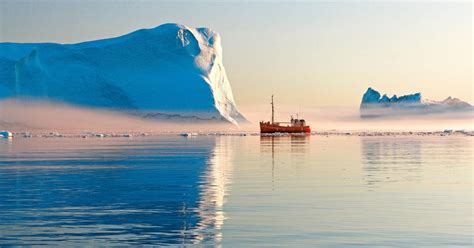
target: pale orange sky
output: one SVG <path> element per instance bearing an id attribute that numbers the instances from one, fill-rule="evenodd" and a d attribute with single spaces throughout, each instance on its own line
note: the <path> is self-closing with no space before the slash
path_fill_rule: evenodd
<path id="1" fill-rule="evenodd" d="M 472 2 L 434 2 L 329 2 L 287 3 L 267 1 L 233 2 L 220 3 L 195 1 L 178 3 L 154 1 L 55 1 L 19 1 L 7 0 L 0 3 L 0 41 L 30 42 L 47 41 L 69 43 L 121 35 L 140 28 L 147 28 L 170 22 L 176 22 L 191 26 L 204 26 L 212 28 L 221 34 L 224 52 L 224 62 L 238 106 L 245 106 L 268 103 L 271 94 L 275 94 L 280 104 L 307 107 L 338 106 L 355 107 L 359 105 L 362 94 L 370 86 L 384 93 L 401 95 L 420 91 L 426 99 L 440 100 L 453 95 L 473 104 L 472 59 Z"/>

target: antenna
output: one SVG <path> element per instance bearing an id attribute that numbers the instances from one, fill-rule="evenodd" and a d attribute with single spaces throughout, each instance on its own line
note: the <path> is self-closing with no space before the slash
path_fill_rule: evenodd
<path id="1" fill-rule="evenodd" d="M 272 124 L 274 124 L 274 107 L 273 94 L 271 99 L 272 111 Z"/>
<path id="2" fill-rule="evenodd" d="M 299 115 L 301 112 L 301 105 L 298 105 L 298 108 L 297 119 L 299 119 Z"/>

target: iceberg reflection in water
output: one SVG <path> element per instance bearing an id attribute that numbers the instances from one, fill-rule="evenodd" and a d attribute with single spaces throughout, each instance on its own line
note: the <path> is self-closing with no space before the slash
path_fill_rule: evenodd
<path id="1" fill-rule="evenodd" d="M 128 139 L 17 139 L 8 143 L 2 140 L 0 158 L 0 244 L 39 245 L 47 245 L 76 244 L 80 245 L 131 244 L 177 244 L 218 243 L 221 235 L 219 230 L 224 220 L 223 205 L 231 167 L 231 161 L 220 156 L 229 154 L 224 141 L 212 138 L 197 141 L 190 139 L 178 139 L 170 138 L 132 140 Z"/>
<path id="2" fill-rule="evenodd" d="M 70 138 L 39 138 L 0 140 L 0 246 L 8 245 L 69 246 L 147 245 L 248 247 L 275 246 L 294 247 L 337 246 L 378 247 L 449 247 L 453 246 L 472 247 L 472 166 L 474 146 L 472 137 L 411 136 L 393 137 L 317 136 L 284 136 L 280 137 L 240 136 L 153 137 L 76 139 Z"/>
<path id="3" fill-rule="evenodd" d="M 401 181 L 419 181 L 422 162 L 421 150 L 422 144 L 421 140 L 410 138 L 385 139 L 365 137 L 362 140 L 362 146 L 364 161 L 364 169 L 366 172 L 365 180 L 369 185 L 373 185 L 381 181 L 392 182 Z"/>

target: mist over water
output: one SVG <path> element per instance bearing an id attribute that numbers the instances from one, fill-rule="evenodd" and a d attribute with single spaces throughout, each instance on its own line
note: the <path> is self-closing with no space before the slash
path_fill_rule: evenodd
<path id="1" fill-rule="evenodd" d="M 404 115 L 400 113 L 392 116 L 385 117 L 365 118 L 361 118 L 358 107 L 349 108 L 337 107 L 311 108 L 305 108 L 294 106 L 278 106 L 275 112 L 275 121 L 283 121 L 288 122 L 292 116 L 305 119 L 307 123 L 311 126 L 312 131 L 441 131 L 446 129 L 461 130 L 474 130 L 474 112 L 467 112 L 445 113 L 417 115 Z M 253 124 L 263 120 L 267 121 L 271 119 L 271 108 L 269 104 L 268 106 L 259 106 L 245 107 L 240 109 Z"/>
<path id="2" fill-rule="evenodd" d="M 69 133 L 76 133 L 92 131 L 95 132 L 154 132 L 158 133 L 188 131 L 201 131 L 203 132 L 215 130 L 239 130 L 236 126 L 222 122 L 223 123 L 215 122 L 211 123 L 188 120 L 177 121 L 169 120 L 160 120 L 149 118 L 144 118 L 140 115 L 132 113 L 126 113 L 117 111 L 93 108 L 79 107 L 55 102 L 11 99 L 10 100 L 0 101 L 0 128 L 16 132 L 46 132 L 55 131 Z"/>
<path id="3" fill-rule="evenodd" d="M 271 105 L 244 106 L 239 109 L 249 121 L 238 126 L 226 123 L 171 119 L 167 120 L 159 119 L 147 119 L 137 114 L 109 110 L 80 107 L 55 102 L 9 99 L 0 102 L 0 128 L 16 132 L 49 132 L 53 131 L 67 133 L 96 132 L 147 132 L 156 133 L 179 132 L 259 132 L 259 121 L 271 121 Z M 412 115 L 395 115 L 387 117 L 369 118 L 360 118 L 359 108 L 304 108 L 292 106 L 277 106 L 275 113 L 275 121 L 289 122 L 291 116 L 305 119 L 315 132 L 334 131 L 346 132 L 357 131 L 425 131 L 460 130 L 474 130 L 474 112 L 462 112 L 438 114 Z"/>

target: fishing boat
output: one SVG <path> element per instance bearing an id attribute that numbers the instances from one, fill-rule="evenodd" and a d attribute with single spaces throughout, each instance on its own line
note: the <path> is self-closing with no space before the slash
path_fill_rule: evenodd
<path id="1" fill-rule="evenodd" d="M 269 121 L 266 122 L 262 121 L 260 123 L 260 132 L 263 133 L 310 133 L 311 131 L 310 126 L 306 124 L 305 120 L 291 117 L 290 122 L 275 122 L 274 119 L 274 107 L 273 94 L 271 103 L 272 109 L 272 115 L 271 122 Z"/>

